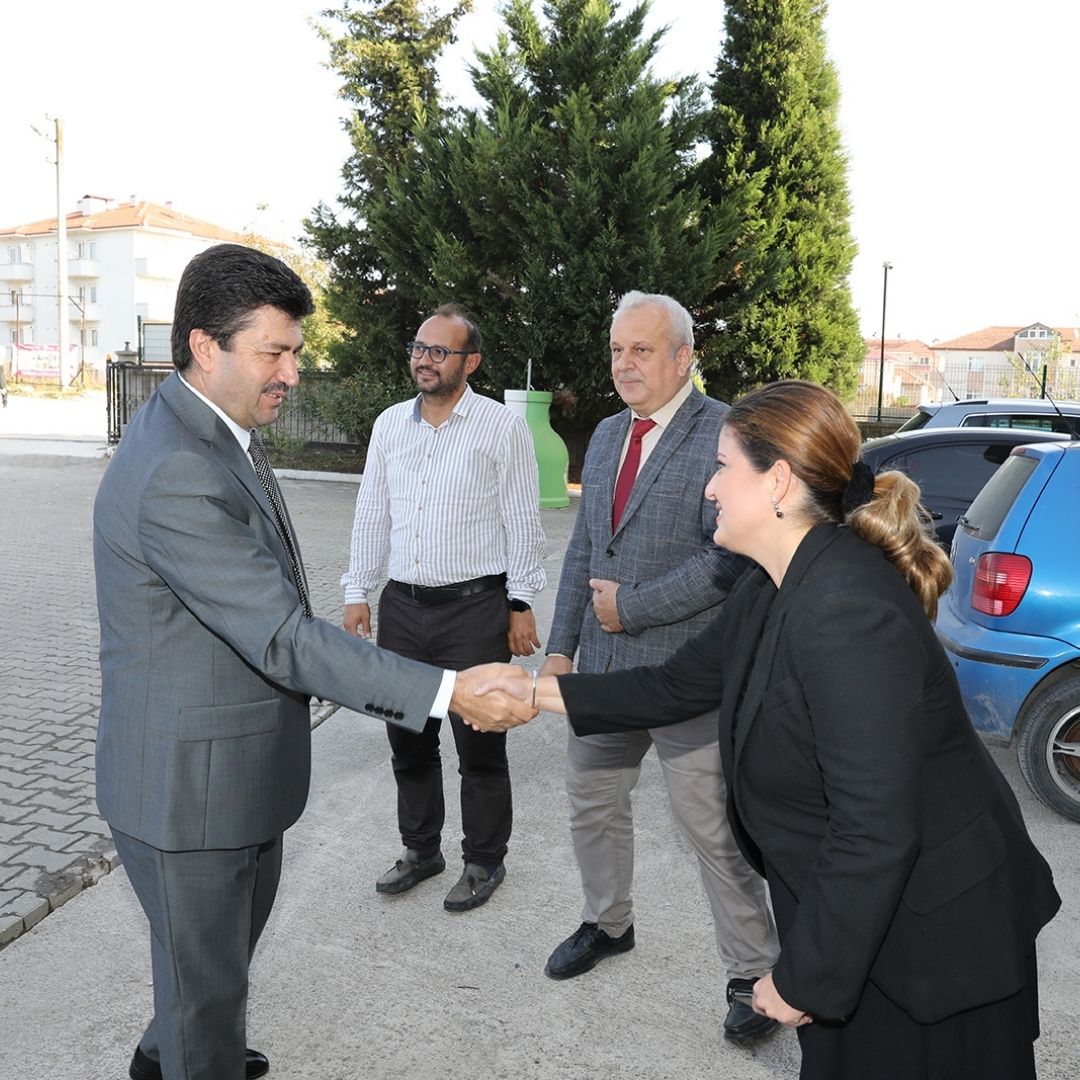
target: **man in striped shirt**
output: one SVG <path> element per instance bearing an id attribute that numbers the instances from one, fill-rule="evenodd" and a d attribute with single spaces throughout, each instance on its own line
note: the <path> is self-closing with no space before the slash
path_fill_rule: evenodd
<path id="1" fill-rule="evenodd" d="M 470 315 L 455 304 L 439 307 L 406 346 L 419 396 L 386 409 L 374 424 L 356 507 L 348 572 L 344 576 L 344 628 L 367 638 L 372 630 L 369 597 L 387 567 L 389 580 L 379 599 L 378 644 L 395 652 L 452 670 L 529 655 L 540 645 L 530 604 L 545 582 L 537 471 L 531 436 L 523 420 L 501 404 L 473 393 L 466 380 L 481 362 L 481 336 Z M 512 823 L 512 799 L 504 733 L 476 732 L 453 713 L 449 715 L 460 764 L 464 871 L 443 902 L 447 911 L 468 911 L 486 902 L 505 876 L 504 862 Z M 439 719 L 433 717 L 419 734 L 392 727 L 388 731 L 398 795 L 398 821 L 405 852 L 376 884 L 378 893 L 400 894 L 446 868 L 440 845 L 444 811 Z"/>

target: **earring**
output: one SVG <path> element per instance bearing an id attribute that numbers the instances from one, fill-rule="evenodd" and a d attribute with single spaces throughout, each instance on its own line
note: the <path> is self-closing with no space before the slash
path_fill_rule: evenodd
<path id="1" fill-rule="evenodd" d="M 784 517 L 784 513 L 781 509 L 777 501 L 773 501 L 772 506 L 776 517 L 780 519 Z"/>

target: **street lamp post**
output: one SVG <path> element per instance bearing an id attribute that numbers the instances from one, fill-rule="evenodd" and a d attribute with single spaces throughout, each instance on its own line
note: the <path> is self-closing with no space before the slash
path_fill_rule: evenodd
<path id="1" fill-rule="evenodd" d="M 877 421 L 881 423 L 882 417 L 883 391 L 885 363 L 885 325 L 887 290 L 888 274 L 893 265 L 888 261 L 883 261 L 883 268 L 884 275 L 883 282 L 882 317 L 880 348 L 879 377 L 879 388 L 877 406 Z"/>

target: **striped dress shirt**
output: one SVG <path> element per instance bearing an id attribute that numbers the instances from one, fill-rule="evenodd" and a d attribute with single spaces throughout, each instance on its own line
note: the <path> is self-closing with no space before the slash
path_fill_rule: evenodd
<path id="1" fill-rule="evenodd" d="M 547 581 L 542 562 L 546 543 L 540 522 L 537 466 L 530 433 L 523 419 L 494 400 L 476 394 L 467 386 L 446 422 L 435 428 L 420 416 L 420 397 L 385 409 L 374 424 L 354 517 L 349 569 L 342 577 L 346 604 L 367 603 L 386 566 L 391 579 L 422 586 L 441 586 L 506 572 L 508 596 L 530 602 Z"/>

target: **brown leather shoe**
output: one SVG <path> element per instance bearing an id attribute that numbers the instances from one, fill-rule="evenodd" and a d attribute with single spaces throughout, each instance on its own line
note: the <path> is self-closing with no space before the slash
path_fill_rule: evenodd
<path id="1" fill-rule="evenodd" d="M 414 849 L 406 849 L 401 858 L 396 861 L 394 867 L 377 880 L 375 887 L 377 892 L 385 894 L 397 894 L 410 890 L 421 881 L 441 873 L 445 868 L 445 860 L 440 851 L 427 858 L 421 858 Z"/>
<path id="2" fill-rule="evenodd" d="M 505 877 L 505 867 L 501 864 L 490 872 L 478 864 L 466 863 L 461 877 L 444 899 L 444 908 L 448 911 L 464 911 L 471 910 L 485 903 Z"/>

